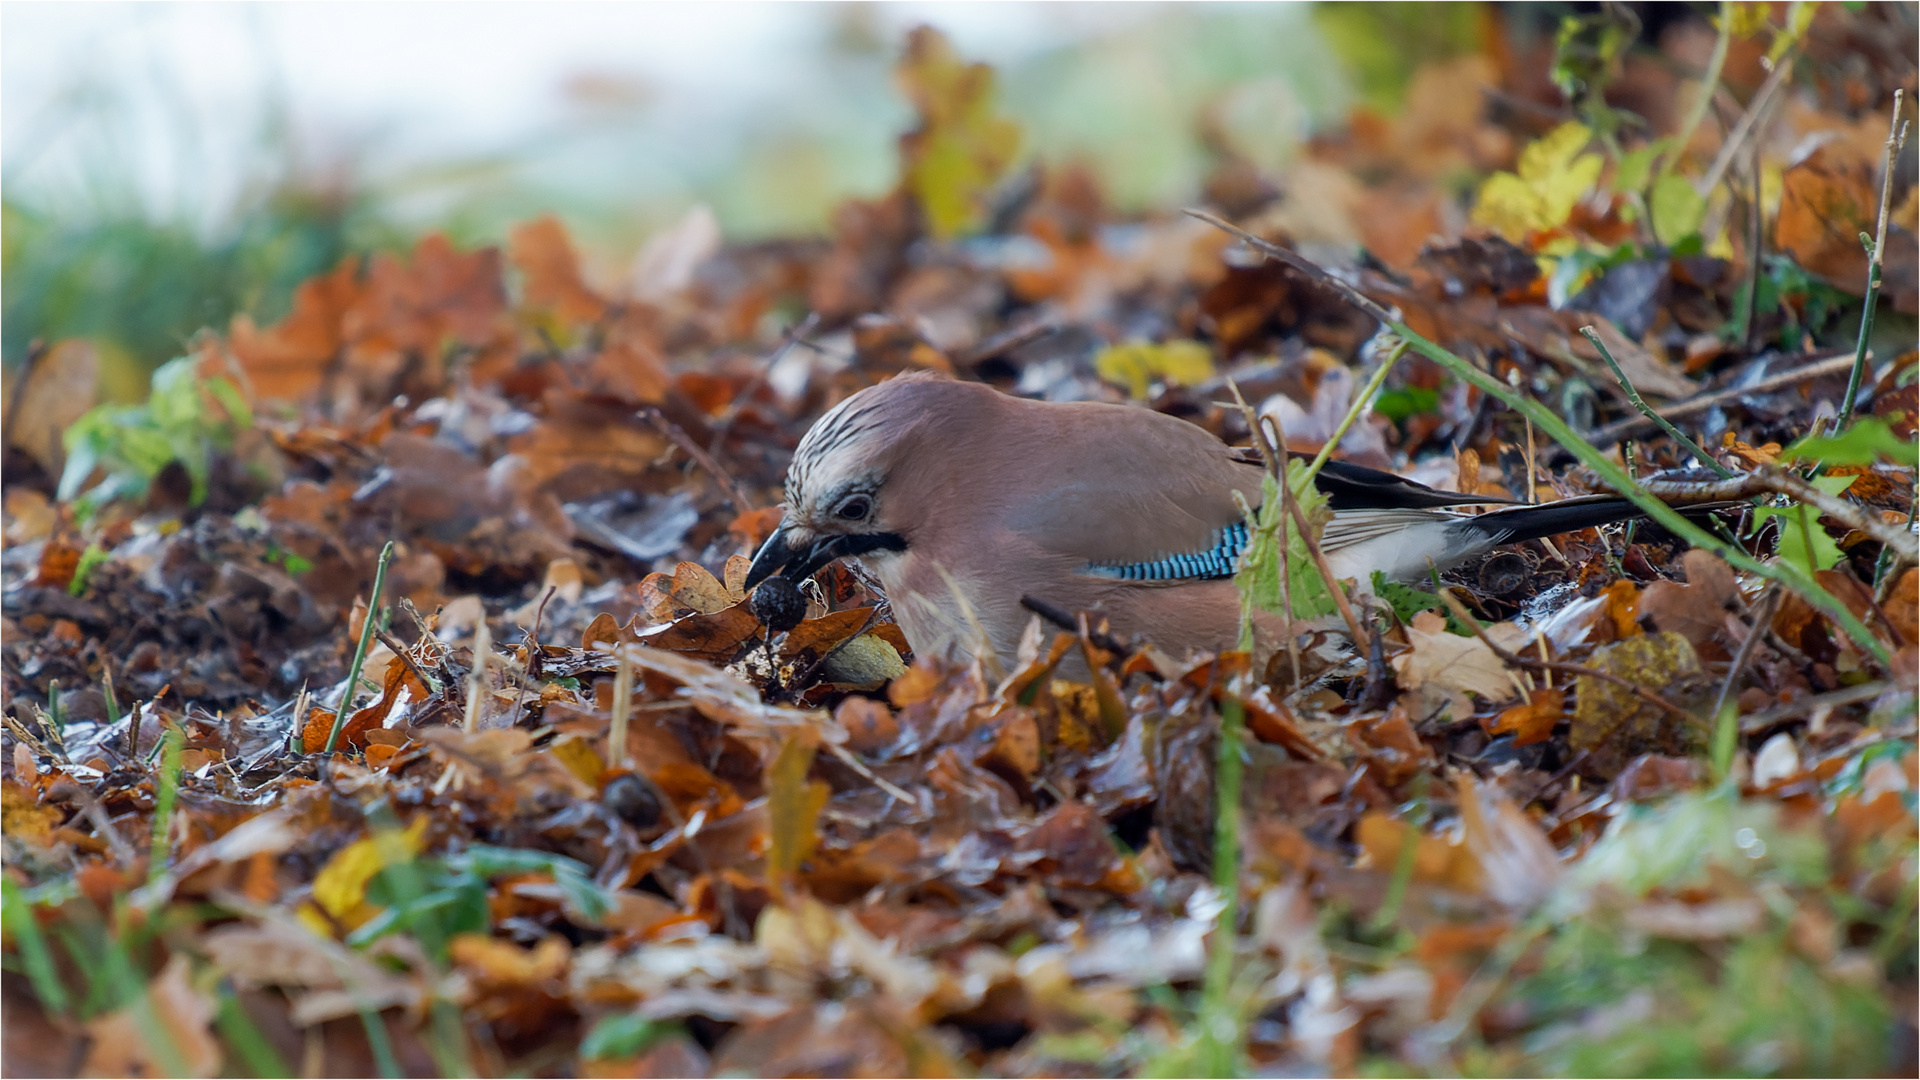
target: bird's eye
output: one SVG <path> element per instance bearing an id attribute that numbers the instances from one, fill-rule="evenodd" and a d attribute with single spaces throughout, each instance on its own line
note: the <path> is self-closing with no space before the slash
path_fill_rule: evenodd
<path id="1" fill-rule="evenodd" d="M 839 518 L 850 521 L 862 521 L 871 513 L 871 500 L 865 496 L 853 496 L 840 503 L 835 512 Z"/>

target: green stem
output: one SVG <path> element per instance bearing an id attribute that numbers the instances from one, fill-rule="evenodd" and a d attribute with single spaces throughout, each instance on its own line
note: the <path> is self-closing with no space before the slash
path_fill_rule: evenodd
<path id="1" fill-rule="evenodd" d="M 1854 359 L 1845 396 L 1831 431 L 1837 436 L 1851 419 L 1865 370 L 1869 339 L 1875 319 L 1878 295 L 1882 284 L 1882 256 L 1888 224 L 1891 187 L 1897 154 L 1904 143 L 1906 130 L 1900 119 L 1903 90 L 1895 89 L 1891 124 L 1885 147 L 1882 184 L 1875 237 L 1867 246 L 1869 257 L 1866 292 Z"/>
<path id="2" fill-rule="evenodd" d="M 1686 120 L 1676 134 L 1673 149 L 1662 163 L 1660 173 L 1663 177 L 1671 173 L 1684 155 L 1695 132 L 1706 116 L 1719 81 L 1730 46 L 1732 15 L 1730 0 L 1721 0 L 1715 46 L 1702 82 L 1701 93 L 1690 109 Z"/>
<path id="3" fill-rule="evenodd" d="M 1305 475 L 1305 483 L 1311 484 L 1316 476 L 1385 381 L 1386 377 L 1409 349 L 1409 343 L 1404 338 L 1396 344 L 1354 401 L 1331 437 L 1313 459 Z"/>
<path id="4" fill-rule="evenodd" d="M 152 827 L 148 881 L 154 881 L 159 877 L 166 862 L 169 846 L 170 822 L 177 795 L 185 733 L 181 728 L 170 727 L 161 738 L 162 749 L 160 770 L 156 782 L 156 793 Z"/>
<path id="5" fill-rule="evenodd" d="M 1646 515 L 1692 546 L 1715 552 L 1731 564 L 1791 589 L 1845 630 L 1857 645 L 1884 667 L 1892 661 L 1886 646 L 1837 598 L 1799 568 L 1783 562 L 1763 563 L 1738 548 L 1728 545 L 1663 502 L 1645 493 L 1625 471 L 1592 445 L 1581 439 L 1561 418 L 1529 398 L 1522 397 L 1447 350 L 1412 331 L 1402 323 L 1391 322 L 1395 332 L 1407 337 L 1414 350 L 1533 420 L 1538 427 L 1598 475 L 1605 484 L 1630 501 Z"/>
<path id="6" fill-rule="evenodd" d="M 1237 938 L 1240 855 L 1239 827 L 1243 770 L 1241 735 L 1244 724 L 1244 707 L 1237 696 L 1228 695 L 1221 704 L 1220 738 L 1215 775 L 1216 812 L 1213 863 L 1214 884 L 1221 894 L 1222 907 L 1216 921 L 1202 992 L 1202 1038 L 1212 1045 L 1219 1018 L 1230 1015 L 1229 998 Z M 1212 1046 L 1216 1053 L 1231 1053 L 1230 1047 Z"/>
<path id="7" fill-rule="evenodd" d="M 349 668 L 345 686 L 336 705 L 334 721 L 324 748 L 326 754 L 332 753 L 349 714 L 349 708 L 358 686 L 359 675 L 369 648 L 377 620 L 377 614 L 385 577 L 395 548 L 394 541 L 388 541 L 381 551 L 359 641 Z"/>
<path id="8" fill-rule="evenodd" d="M 0 916 L 13 936 L 32 990 L 49 1018 L 65 1014 L 69 1006 L 68 994 L 57 973 L 48 944 L 33 913 L 33 907 L 11 877 L 0 877 Z"/>
<path id="9" fill-rule="evenodd" d="M 1686 448 L 1697 458 L 1723 479 L 1731 479 L 1735 475 L 1668 420 L 1659 414 L 1646 403 L 1593 327 L 1581 327 L 1581 332 L 1596 348 L 1613 373 L 1632 404 L 1645 416 Z"/>

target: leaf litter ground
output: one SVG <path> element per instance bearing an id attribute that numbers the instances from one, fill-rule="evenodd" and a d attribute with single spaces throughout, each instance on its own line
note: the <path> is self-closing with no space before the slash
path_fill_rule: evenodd
<path id="1" fill-rule="evenodd" d="M 154 403 L 111 415 L 62 411 L 87 345 L 62 343 L 12 386 L 5 508 L 5 1066 L 32 1074 L 1177 1075 L 1193 1072 L 1910 1072 L 1914 1031 L 1916 573 L 1874 529 L 1907 530 L 1913 509 L 1914 354 L 1877 349 L 1864 422 L 1821 454 L 1847 485 L 1839 514 L 1780 504 L 1722 526 L 1748 552 L 1798 560 L 1875 635 L 1859 641 L 1806 602 L 1646 524 L 1523 544 L 1416 587 L 1380 583 L 1362 649 L 1310 634 L 1258 672 L 1244 655 L 1188 658 L 1039 622 L 1007 669 L 916 659 L 877 595 L 843 567 L 796 595 L 744 594 L 745 557 L 776 523 L 782 470 L 807 423 L 860 386 L 926 366 L 1052 399 L 1132 397 L 1244 442 L 1227 378 L 1305 450 L 1331 439 L 1377 349 L 1371 318 L 1192 218 L 1114 214 L 1086 169 L 1037 169 L 1009 189 L 1009 127 L 991 117 L 990 75 L 922 32 L 901 69 L 922 117 L 894 194 L 842 208 L 830 239 L 722 246 L 697 216 L 659 241 L 689 269 L 617 290 L 591 281 L 556 219 L 528 223 L 501 249 L 460 250 L 436 235 L 308 281 L 278 325 L 238 320 L 156 377 Z M 1769 248 L 1631 245 L 1634 196 L 1606 187 L 1590 135 L 1481 105 L 1481 87 L 1541 87 L 1478 56 L 1425 67 L 1414 85 L 1470 87 L 1458 116 L 1416 92 L 1407 113 L 1318 140 L 1283 198 L 1228 154 L 1208 190 L 1213 203 L 1277 242 L 1326 240 L 1310 208 L 1337 205 L 1370 253 L 1347 278 L 1419 332 L 1561 410 L 1644 472 L 1686 465 L 1686 451 L 1645 433 L 1581 327 L 1595 326 L 1626 374 L 1737 473 L 1760 475 L 1843 393 L 1852 343 L 1838 317 L 1867 271 L 1822 237 L 1869 223 L 1878 146 L 1809 92 L 1772 122 L 1843 133 L 1788 168 Z M 1340 445 L 1344 457 L 1487 495 L 1556 498 L 1594 483 L 1498 404 L 1414 356 Z M 1444 176 L 1463 167 L 1489 177 L 1464 238 Z M 1914 297 L 1890 243 L 1884 305 L 1910 329 Z M 1808 32 L 1808 65 L 1856 26 L 1837 8 Z M 1628 64 L 1622 86 L 1646 92 L 1663 73 Z"/>

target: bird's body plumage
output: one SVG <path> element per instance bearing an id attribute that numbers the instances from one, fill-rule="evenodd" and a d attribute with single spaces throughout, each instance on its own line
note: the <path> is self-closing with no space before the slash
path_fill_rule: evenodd
<path id="1" fill-rule="evenodd" d="M 784 567 L 803 576 L 835 557 L 856 556 L 880 581 L 900 626 L 918 653 L 964 654 L 988 648 L 1009 660 L 1031 615 L 1021 604 L 1027 594 L 1067 611 L 1100 611 L 1118 636 L 1144 635 L 1172 653 L 1232 648 L 1238 637 L 1240 600 L 1229 574 L 1245 536 L 1242 506 L 1260 503 L 1262 467 L 1193 424 L 1143 408 L 1103 403 L 1053 403 L 1010 397 L 982 384 L 919 375 L 899 377 L 854 394 L 817 422 L 800 444 L 789 473 L 786 518 L 755 560 L 753 582 Z M 1367 583 L 1376 568 L 1393 578 L 1424 577 L 1430 560 L 1443 568 L 1512 537 L 1538 536 L 1631 516 L 1605 496 L 1542 521 L 1523 516 L 1548 507 L 1516 507 L 1471 517 L 1437 509 L 1486 499 L 1433 490 L 1384 472 L 1334 463 L 1322 484 L 1336 513 L 1322 544 L 1337 573 Z M 1259 627 L 1267 649 L 1276 646 L 1284 625 L 1268 619 Z"/>

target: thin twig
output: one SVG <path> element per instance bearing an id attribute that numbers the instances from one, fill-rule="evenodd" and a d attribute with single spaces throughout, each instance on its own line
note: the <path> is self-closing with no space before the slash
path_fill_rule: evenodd
<path id="1" fill-rule="evenodd" d="M 729 473 L 723 469 L 706 449 L 699 446 L 681 427 L 670 420 L 657 408 L 650 406 L 639 411 L 638 415 L 651 424 L 711 475 L 720 486 L 737 512 L 744 513 L 754 508 L 752 501 L 745 496 Z"/>
<path id="2" fill-rule="evenodd" d="M 1597 349 L 1634 407 L 1692 453 L 1698 459 L 1723 478 L 1731 478 L 1734 474 L 1669 421 L 1656 412 L 1646 403 L 1593 326 L 1584 326 L 1580 331 Z"/>
<path id="3" fill-rule="evenodd" d="M 379 639 L 430 693 L 440 690 L 438 680 L 424 670 L 412 656 L 410 648 L 387 630 L 377 630 L 376 634 Z"/>
<path id="4" fill-rule="evenodd" d="M 1749 351 L 1757 304 L 1759 283 L 1762 271 L 1764 212 L 1762 202 L 1762 174 L 1760 145 L 1756 143 L 1749 156 L 1748 172 L 1749 176 L 1747 258 L 1747 272 L 1742 297 L 1739 303 L 1740 319 L 1737 336 L 1738 349 Z"/>
<path id="5" fill-rule="evenodd" d="M 1725 481 L 1703 484 L 1680 481 L 1646 481 L 1641 484 L 1642 491 L 1662 500 L 1679 503 L 1723 502 L 1747 499 L 1764 494 L 1784 495 L 1814 507 L 1820 513 L 1870 537 L 1903 558 L 1914 561 L 1920 554 L 1915 548 L 1920 541 L 1904 527 L 1887 523 L 1857 504 L 1823 491 L 1789 471 L 1769 464 L 1753 472 L 1734 476 Z"/>
<path id="6" fill-rule="evenodd" d="M 1718 153 L 1701 180 L 1696 183 L 1695 190 L 1703 198 L 1709 195 L 1731 165 L 1736 152 L 1755 128 L 1775 93 L 1790 71 L 1797 56 L 1795 50 L 1789 50 L 1775 65 L 1723 142 Z"/>
<path id="7" fill-rule="evenodd" d="M 1678 717 L 1692 719 L 1691 713 L 1647 688 L 1613 673 L 1581 665 L 1564 662 L 1538 660 L 1513 653 L 1496 643 L 1467 609 L 1447 591 L 1443 590 L 1437 595 L 1451 612 L 1471 629 L 1477 638 L 1505 664 L 1530 670 L 1585 676 L 1612 683 L 1632 692 L 1645 701 Z"/>
<path id="8" fill-rule="evenodd" d="M 1741 735 L 1751 735 L 1774 724 L 1823 709 L 1831 709 L 1873 700 L 1888 690 L 1894 684 L 1884 680 L 1878 680 L 1822 694 L 1802 697 L 1788 703 L 1742 717 L 1738 723 Z"/>
<path id="9" fill-rule="evenodd" d="M 804 338 L 821 322 L 818 312 L 810 312 L 802 322 L 783 331 L 781 343 L 757 364 L 754 375 L 735 395 L 727 414 L 712 427 L 713 434 L 708 447 L 709 454 L 719 453 L 731 429 L 753 396 L 768 379 L 772 369 L 797 343 L 821 352 L 819 348 Z"/>
<path id="10" fill-rule="evenodd" d="M 471 665 L 467 682 L 467 693 L 463 721 L 464 731 L 470 735 L 478 732 L 481 716 L 481 701 L 489 691 L 487 669 L 492 649 L 491 632 L 483 615 L 475 630 Z"/>
<path id="11" fill-rule="evenodd" d="M 1694 134 L 1705 117 L 1718 87 L 1730 44 L 1733 20 L 1730 0 L 1721 0 L 1715 45 L 1704 76 L 1700 93 L 1675 136 L 1672 150 L 1664 157 L 1659 173 L 1662 178 L 1670 174 L 1685 154 Z"/>
<path id="12" fill-rule="evenodd" d="M 1311 484 L 1372 398 L 1384 383 L 1387 376 L 1410 347 L 1405 340 L 1397 340 L 1380 366 L 1355 398 L 1342 420 L 1311 462 L 1303 481 Z"/>
<path id="13" fill-rule="evenodd" d="M 633 676 L 630 654 L 625 648 L 619 650 L 611 703 L 611 719 L 607 760 L 609 769 L 618 769 L 624 766 L 627 739 L 630 720 Z"/>
<path id="14" fill-rule="evenodd" d="M 1778 584 L 1771 584 L 1753 610 L 1748 632 L 1732 662 L 1710 714 L 1717 717 L 1734 691 L 1742 674 L 1765 635 L 1764 631 L 1771 624 L 1781 593 Z"/>
<path id="15" fill-rule="evenodd" d="M 952 360 L 956 366 L 969 368 L 1040 339 L 1058 330 L 1058 326 L 1051 320 L 1043 319 L 1013 327 L 992 336 L 955 356 Z"/>
<path id="16" fill-rule="evenodd" d="M 138 857 L 136 852 L 116 830 L 111 819 L 93 796 L 85 787 L 70 779 L 60 779 L 47 788 L 45 797 L 50 800 L 72 799 L 80 803 L 83 814 L 94 827 L 96 832 L 107 844 L 122 865 L 131 865 Z"/>
<path id="17" fill-rule="evenodd" d="M 1234 379 L 1229 376 L 1225 381 L 1249 429 L 1251 442 L 1259 454 L 1269 475 L 1275 479 L 1283 504 L 1290 499 L 1290 489 L 1281 463 L 1286 459 L 1283 428 L 1277 415 L 1272 418 L 1278 435 L 1278 447 L 1269 442 L 1263 421 L 1246 400 Z M 1276 544 L 1281 602 L 1286 611 L 1287 624 L 1284 635 L 1295 688 L 1301 683 L 1301 669 L 1297 637 L 1292 626 L 1293 611 L 1290 591 L 1288 543 L 1282 526 Z M 1242 596 L 1240 644 L 1252 651 L 1252 605 L 1250 596 Z M 1236 491 L 1236 503 L 1243 515 L 1251 519 L 1255 516 Z M 1251 531 L 1258 523 L 1249 519 L 1248 526 Z"/>
<path id="18" fill-rule="evenodd" d="M 1792 370 L 1764 378 L 1749 385 L 1731 387 L 1690 398 L 1656 411 L 1658 415 L 1630 417 L 1594 430 L 1586 436 L 1594 446 L 1603 449 L 1646 428 L 1657 427 L 1661 418 L 1673 419 L 1704 411 L 1752 395 L 1768 393 L 1813 379 L 1847 371 L 1852 363 L 1852 352 L 1818 358 Z"/>
<path id="19" fill-rule="evenodd" d="M 1863 310 L 1853 364 L 1845 396 L 1831 430 L 1837 435 L 1851 419 L 1865 370 L 1869 337 L 1872 330 L 1880 287 L 1884 245 L 1888 225 L 1891 188 L 1897 156 L 1905 141 L 1907 126 L 1900 117 L 1903 90 L 1895 89 L 1889 133 L 1885 146 L 1882 183 L 1875 236 L 1871 246 Z"/>

